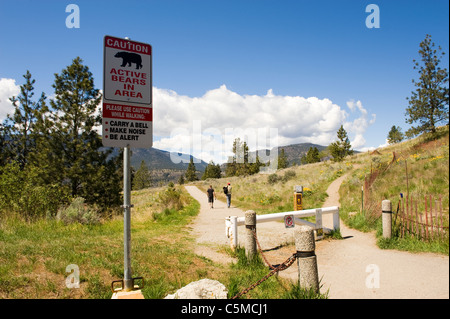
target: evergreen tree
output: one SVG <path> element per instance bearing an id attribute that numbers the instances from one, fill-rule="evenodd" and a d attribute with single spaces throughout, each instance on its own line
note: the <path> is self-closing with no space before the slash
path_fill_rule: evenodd
<path id="1" fill-rule="evenodd" d="M 248 155 L 249 149 L 246 142 L 241 140 L 240 138 L 236 138 L 233 143 L 232 153 L 234 154 L 232 158 L 231 162 L 227 163 L 226 176 L 232 176 L 249 175 L 249 170 Z"/>
<path id="2" fill-rule="evenodd" d="M 8 137 L 7 138 L 8 135 L 4 126 L 1 122 L 0 124 L 0 151 L 1 149 L 0 156 L 0 167 L 4 166 L 9 160 L 9 156 L 7 155 Z"/>
<path id="3" fill-rule="evenodd" d="M 403 140 L 404 136 L 402 132 L 400 127 L 394 125 L 391 129 L 388 134 L 388 142 L 389 144 L 393 144 L 401 142 Z"/>
<path id="4" fill-rule="evenodd" d="M 42 152 L 41 164 L 45 166 L 47 174 L 45 178 L 56 181 L 63 185 L 68 185 L 72 197 L 82 196 L 88 204 L 99 203 L 105 208 L 120 204 L 120 177 L 117 173 L 119 160 L 110 156 L 112 149 L 101 151 L 102 145 L 101 138 L 95 128 L 101 124 L 101 118 L 97 109 L 102 96 L 94 86 L 94 80 L 88 67 L 82 64 L 82 59 L 78 57 L 73 60 L 71 65 L 66 68 L 59 74 L 55 74 L 55 81 L 53 85 L 55 92 L 55 98 L 50 101 L 52 111 L 45 126 L 46 139 L 42 141 L 41 147 L 46 151 Z"/>
<path id="5" fill-rule="evenodd" d="M 249 165 L 248 161 L 249 157 L 249 149 L 247 144 L 246 141 L 241 141 L 240 138 L 236 138 L 233 144 L 233 150 L 234 156 L 236 160 L 236 176 L 248 175 L 249 173 Z"/>
<path id="6" fill-rule="evenodd" d="M 196 170 L 195 165 L 193 162 L 193 158 L 191 155 L 190 160 L 190 164 L 189 162 L 188 167 L 185 174 L 186 180 L 187 181 L 189 182 L 198 180 L 196 173 Z"/>
<path id="7" fill-rule="evenodd" d="M 184 175 L 180 175 L 180 177 L 178 181 L 179 185 L 183 185 L 185 182 Z"/>
<path id="8" fill-rule="evenodd" d="M 338 140 L 337 141 L 330 144 L 329 148 L 334 161 L 342 161 L 345 156 L 354 154 L 352 149 L 351 151 L 351 146 L 347 133 L 343 127 L 343 125 L 341 125 L 341 126 L 337 133 Z"/>
<path id="9" fill-rule="evenodd" d="M 257 153 L 256 154 L 255 162 L 249 163 L 249 148 L 246 142 L 241 140 L 240 138 L 236 138 L 233 143 L 233 149 L 232 147 L 233 155 L 229 159 L 226 165 L 225 174 L 227 176 L 240 176 L 251 175 L 259 172 L 261 166 L 266 166 L 261 162 Z"/>
<path id="10" fill-rule="evenodd" d="M 152 183 L 151 178 L 151 174 L 144 160 L 142 160 L 139 168 L 134 175 L 132 186 L 133 190 L 138 190 L 150 187 Z"/>
<path id="11" fill-rule="evenodd" d="M 258 155 L 256 155 L 256 159 L 254 163 L 250 163 L 249 166 L 249 174 L 252 175 L 260 172 L 260 168 L 265 165 L 262 163 L 261 162 Z"/>
<path id="12" fill-rule="evenodd" d="M 205 180 L 209 178 L 221 178 L 221 169 L 219 164 L 216 165 L 212 160 L 208 163 L 208 164 L 203 175 L 202 176 L 202 180 Z"/>
<path id="13" fill-rule="evenodd" d="M 317 148 L 318 147 L 310 147 L 306 156 L 307 163 L 313 163 L 320 162 L 319 151 Z"/>
<path id="14" fill-rule="evenodd" d="M 2 148 L 2 156 L 15 160 L 19 165 L 22 170 L 26 165 L 30 160 L 30 153 L 36 149 L 36 140 L 40 135 L 37 127 L 44 114 L 48 109 L 45 103 L 46 95 L 43 93 L 38 101 L 33 101 L 34 90 L 34 86 L 35 81 L 32 77 L 31 73 L 27 70 L 26 74 L 23 76 L 26 83 L 20 86 L 20 95 L 9 98 L 14 107 L 14 112 L 11 117 L 8 113 L 4 128 L 4 132 L 6 139 L 5 148 Z"/>
<path id="15" fill-rule="evenodd" d="M 278 169 L 283 169 L 288 167 L 288 160 L 286 155 L 285 152 L 284 148 L 282 148 L 279 155 L 278 156 Z"/>
<path id="16" fill-rule="evenodd" d="M 419 126 L 411 127 L 406 133 L 407 136 L 414 136 L 426 132 L 435 133 L 437 124 L 441 122 L 449 119 L 449 111 L 448 107 L 449 103 L 448 72 L 446 68 L 442 69 L 439 66 L 444 53 L 439 45 L 438 50 L 434 49 L 435 44 L 431 42 L 431 36 L 426 34 L 426 38 L 420 43 L 420 48 L 419 53 L 421 57 L 422 66 L 416 60 L 412 60 L 415 64 L 414 68 L 419 70 L 420 77 L 419 81 L 412 80 L 416 88 L 411 97 L 406 99 L 409 100 L 409 106 L 406 110 L 406 122 L 409 124 L 419 122 Z"/>

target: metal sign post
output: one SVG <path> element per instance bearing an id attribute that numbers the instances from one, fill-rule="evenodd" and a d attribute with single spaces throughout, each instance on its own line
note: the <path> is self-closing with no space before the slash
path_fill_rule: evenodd
<path id="1" fill-rule="evenodd" d="M 130 148 L 128 144 L 124 149 L 123 160 L 123 173 L 124 195 L 124 206 L 123 204 L 124 212 L 124 279 L 123 290 L 128 291 L 133 290 L 132 274 L 131 265 L 131 198 L 131 190 L 130 157 Z"/>

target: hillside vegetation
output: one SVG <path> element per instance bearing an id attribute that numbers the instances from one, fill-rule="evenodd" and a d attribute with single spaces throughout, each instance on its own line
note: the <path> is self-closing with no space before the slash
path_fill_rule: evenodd
<path id="1" fill-rule="evenodd" d="M 195 182 L 194 184 L 205 191 L 211 184 L 215 190 L 217 198 L 226 202 L 226 198 L 222 188 L 230 181 L 232 188 L 232 205 L 245 210 L 253 210 L 258 214 L 263 214 L 279 212 L 292 211 L 294 202 L 294 187 L 297 185 L 303 186 L 303 209 L 321 207 L 327 197 L 326 190 L 331 182 L 353 168 L 352 161 L 340 163 L 328 162 L 323 163 L 317 163 L 300 166 L 296 166 L 280 170 L 272 174 L 260 174 L 244 177 L 233 177 L 217 179 L 210 179 L 203 181 Z"/>
<path id="2" fill-rule="evenodd" d="M 112 281 L 123 278 L 123 216 L 118 216 L 92 224 L 85 224 L 75 221 L 66 221 L 50 218 L 28 222 L 16 215 L 9 215 L 2 213 L 0 219 L 0 298 L 26 299 L 31 298 L 111 298 L 112 294 L 110 286 Z M 186 226 L 199 211 L 199 204 L 182 189 L 170 188 L 155 188 L 132 192 L 132 203 L 136 206 L 132 211 L 131 236 L 131 254 L 133 277 L 141 276 L 145 278 L 144 298 L 162 298 L 167 294 L 207 275 L 211 278 L 216 278 L 212 272 L 214 268 L 211 262 L 194 254 L 192 247 L 193 240 Z M 66 278 L 70 275 L 65 268 L 70 265 L 75 265 L 79 268 L 80 282 L 79 288 L 66 288 Z"/>
<path id="3" fill-rule="evenodd" d="M 438 139 L 432 139 L 426 134 L 414 139 L 401 143 L 391 145 L 374 153 L 367 153 L 358 155 L 357 162 L 361 163 L 361 168 L 354 170 L 351 175 L 342 185 L 340 189 L 341 205 L 341 217 L 351 227 L 364 231 L 376 230 L 379 238 L 381 233 L 381 201 L 387 199 L 391 201 L 395 213 L 396 213 L 402 195 L 404 199 L 408 196 L 417 202 L 417 210 L 419 214 L 425 212 L 425 196 L 429 199 L 431 194 L 433 201 L 441 199 L 444 225 L 446 229 L 446 237 L 442 239 L 428 242 L 419 240 L 394 238 L 390 241 L 379 239 L 378 243 L 381 247 L 403 249 L 413 251 L 430 251 L 448 254 L 449 178 L 449 134 L 448 125 L 438 129 Z M 361 188 L 364 184 L 364 179 L 370 177 L 371 171 L 374 175 L 378 174 L 369 189 L 364 189 L 364 207 L 362 210 L 362 199 Z M 397 220 L 394 213 L 393 219 Z M 429 202 L 427 208 L 429 213 Z"/>
<path id="4" fill-rule="evenodd" d="M 369 152 L 361 153 L 347 157 L 341 162 L 330 161 L 286 168 L 270 175 L 260 174 L 249 176 L 206 180 L 194 183 L 205 191 L 211 184 L 220 200 L 227 201 L 221 188 L 230 182 L 233 188 L 232 204 L 244 210 L 253 210 L 259 214 L 289 211 L 293 211 L 293 201 L 294 185 L 304 186 L 303 209 L 321 207 L 327 197 L 326 190 L 332 181 L 346 173 L 351 172 L 340 188 L 340 209 L 341 217 L 346 225 L 364 231 L 378 231 L 378 237 L 381 233 L 381 202 L 385 199 L 391 200 L 394 212 L 396 212 L 401 192 L 404 197 L 408 195 L 418 200 L 418 212 L 424 211 L 424 196 L 432 195 L 433 199 L 442 199 L 442 204 L 445 223 L 444 227 L 448 227 L 449 201 L 449 127 L 445 126 L 438 129 L 437 138 L 425 134 L 417 138 Z M 448 254 L 448 228 L 447 229 L 447 240 L 409 245 L 406 248 L 393 241 L 386 246 L 386 242 L 380 241 L 379 246 L 417 251 L 432 251 Z M 363 203 L 362 190 L 365 178 L 369 177 L 371 173 L 378 173 L 377 177 L 369 189 L 364 190 L 365 203 Z"/>
<path id="5" fill-rule="evenodd" d="M 384 199 L 390 199 L 396 209 L 400 192 L 421 198 L 425 195 L 441 196 L 443 209 L 448 225 L 449 181 L 449 150 L 448 127 L 439 129 L 440 138 L 431 140 L 425 136 L 381 149 L 376 154 L 362 153 L 348 157 L 341 163 L 325 162 L 287 168 L 270 175 L 265 174 L 198 181 L 194 184 L 205 190 L 211 184 L 216 190 L 218 198 L 225 201 L 222 188 L 229 181 L 233 187 L 232 204 L 244 210 L 252 209 L 260 214 L 292 210 L 294 185 L 304 186 L 303 208 L 321 207 L 327 197 L 326 190 L 331 182 L 343 174 L 350 173 L 340 189 L 341 200 L 340 205 L 341 217 L 346 224 L 364 231 L 376 231 L 380 233 L 379 210 L 376 206 Z M 59 218 L 49 216 L 30 221 L 20 216 L 3 211 L 0 217 L 0 298 L 111 298 L 110 284 L 112 280 L 123 278 L 123 217 L 119 216 L 89 222 L 89 207 L 81 203 L 79 209 L 83 215 L 73 215 L 68 208 L 59 212 Z M 132 260 L 133 276 L 143 276 L 147 282 L 143 291 L 145 298 L 161 298 L 192 281 L 207 277 L 221 281 L 231 288 L 237 282 L 236 271 L 194 254 L 194 240 L 187 227 L 199 210 L 199 205 L 182 187 L 170 187 L 152 188 L 132 192 Z M 390 241 L 378 240 L 381 247 L 419 251 L 431 251 L 448 254 L 448 236 L 443 240 L 429 242 L 395 238 Z M 364 205 L 365 209 L 361 211 L 361 187 L 372 168 L 381 170 L 371 189 L 370 201 Z M 78 265 L 80 273 L 80 288 L 67 289 L 65 281 L 68 275 L 66 267 L 73 264 Z M 258 295 L 257 290 L 252 297 L 277 298 L 290 292 L 291 287 L 275 278 L 277 290 L 271 295 Z M 406 186 L 406 164 L 408 171 L 408 190 Z"/>

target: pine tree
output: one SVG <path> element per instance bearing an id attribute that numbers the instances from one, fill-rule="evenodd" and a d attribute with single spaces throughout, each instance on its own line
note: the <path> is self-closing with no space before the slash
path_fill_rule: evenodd
<path id="1" fill-rule="evenodd" d="M 278 169 L 283 169 L 288 167 L 288 160 L 286 155 L 285 152 L 284 148 L 282 148 L 279 155 L 278 156 Z"/>
<path id="2" fill-rule="evenodd" d="M 190 164 L 189 162 L 188 167 L 185 174 L 186 180 L 187 181 L 189 182 L 198 180 L 196 173 L 196 170 L 195 165 L 193 162 L 193 158 L 191 155 L 190 160 Z"/>
<path id="3" fill-rule="evenodd" d="M 14 113 L 11 117 L 8 113 L 4 128 L 4 133 L 7 138 L 7 147 L 2 148 L 2 156 L 7 156 L 11 159 L 15 160 L 19 165 L 22 170 L 26 165 L 30 160 L 30 153 L 36 149 L 36 140 L 40 134 L 37 129 L 38 123 L 42 118 L 43 114 L 48 111 L 45 101 L 46 97 L 43 92 L 38 101 L 33 101 L 34 90 L 34 86 L 35 81 L 32 77 L 31 73 L 27 70 L 26 74 L 23 76 L 26 83 L 20 86 L 20 95 L 9 98 L 14 107 Z"/>
<path id="4" fill-rule="evenodd" d="M 343 125 L 341 125 L 341 126 L 337 133 L 338 140 L 337 141 L 330 144 L 329 148 L 334 161 L 342 161 L 345 156 L 354 154 L 352 149 L 351 151 L 351 146 L 350 141 L 347 135 L 347 133 L 343 127 Z"/>
<path id="5" fill-rule="evenodd" d="M 260 168 L 263 166 L 265 166 L 263 163 L 262 164 L 258 155 L 256 155 L 256 159 L 254 163 L 250 163 L 249 166 L 249 174 L 251 175 L 256 174 L 260 172 Z"/>
<path id="6" fill-rule="evenodd" d="M 414 59 L 414 69 L 419 69 L 420 81 L 411 80 L 417 88 L 412 92 L 412 96 L 408 98 L 409 102 L 409 106 L 406 110 L 406 122 L 409 124 L 419 122 L 419 126 L 411 127 L 405 134 L 411 137 L 426 132 L 435 133 L 437 124 L 449 119 L 449 102 L 448 72 L 446 68 L 442 69 L 439 66 L 444 53 L 439 45 L 438 50 L 434 49 L 435 44 L 431 42 L 431 36 L 426 34 L 426 37 L 420 44 L 419 54 L 421 55 L 422 66 Z"/>
<path id="7" fill-rule="evenodd" d="M 211 160 L 206 167 L 201 179 L 204 180 L 205 180 L 209 178 L 221 178 L 221 169 L 219 164 L 214 164 L 214 161 Z"/>
<path id="8" fill-rule="evenodd" d="M 310 147 L 306 156 L 306 159 L 307 163 L 313 163 L 320 162 L 319 154 L 319 150 L 315 147 Z"/>
<path id="9" fill-rule="evenodd" d="M 138 190 L 150 187 L 152 183 L 151 178 L 151 174 L 144 160 L 142 160 L 139 168 L 134 175 L 133 181 L 132 184 L 132 189 L 134 190 Z"/>
<path id="10" fill-rule="evenodd" d="M 404 136 L 402 132 L 400 127 L 394 125 L 394 126 L 391 127 L 391 129 L 388 134 L 388 142 L 389 144 L 393 144 L 401 142 L 403 140 Z"/>
<path id="11" fill-rule="evenodd" d="M 246 142 L 241 140 L 240 138 L 236 138 L 233 142 L 233 146 L 232 151 L 234 155 L 232 157 L 227 164 L 226 173 L 227 176 L 234 176 L 249 175 L 250 167 L 248 162 L 249 158 L 249 149 Z"/>
<path id="12" fill-rule="evenodd" d="M 52 112 L 45 127 L 47 139 L 41 144 L 44 150 L 42 162 L 48 172 L 47 179 L 57 180 L 63 185 L 68 185 L 70 192 L 73 197 L 81 196 L 90 204 L 96 203 L 101 205 L 105 208 L 120 204 L 120 181 L 117 173 L 119 162 L 118 158 L 110 156 L 112 149 L 102 151 L 102 141 L 96 129 L 101 123 L 101 118 L 97 109 L 102 96 L 94 86 L 94 80 L 88 67 L 82 64 L 82 59 L 78 57 L 73 60 L 71 65 L 66 68 L 59 74 L 55 74 L 55 81 L 52 87 L 55 89 L 55 98 L 50 101 Z"/>

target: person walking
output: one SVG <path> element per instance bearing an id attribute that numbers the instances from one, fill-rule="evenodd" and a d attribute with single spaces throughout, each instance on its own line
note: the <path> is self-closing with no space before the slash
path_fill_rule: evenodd
<path id="1" fill-rule="evenodd" d="M 226 190 L 227 202 L 227 207 L 230 208 L 231 202 L 231 196 L 232 188 L 230 183 L 228 181 L 226 188 L 227 192 Z"/>
<path id="2" fill-rule="evenodd" d="M 214 208 L 213 205 L 214 199 L 216 199 L 216 197 L 213 187 L 212 189 L 212 185 L 210 185 L 208 191 L 207 189 L 207 194 L 209 205 L 210 203 L 210 208 Z"/>

